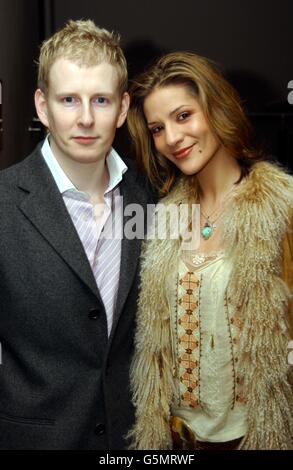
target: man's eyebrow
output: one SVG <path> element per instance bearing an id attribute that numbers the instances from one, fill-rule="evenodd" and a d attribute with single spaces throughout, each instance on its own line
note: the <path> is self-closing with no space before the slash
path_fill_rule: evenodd
<path id="1" fill-rule="evenodd" d="M 79 92 L 65 91 L 67 90 L 56 93 L 55 94 L 56 97 L 73 96 L 80 96 L 80 94 Z M 91 97 L 98 96 L 100 96 L 113 97 L 115 94 L 111 92 L 101 91 L 97 91 L 91 95 Z"/>

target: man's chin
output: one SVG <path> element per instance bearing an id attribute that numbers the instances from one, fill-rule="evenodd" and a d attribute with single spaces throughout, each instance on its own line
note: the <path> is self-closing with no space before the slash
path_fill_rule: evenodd
<path id="1" fill-rule="evenodd" d="M 104 154 L 102 150 L 96 146 L 80 145 L 76 146 L 76 144 L 73 148 L 67 149 L 67 153 L 68 157 L 73 161 L 83 164 L 87 164 L 96 163 L 100 162 L 101 160 L 105 160 L 107 153 Z"/>
<path id="2" fill-rule="evenodd" d="M 80 164 L 93 164 L 98 163 L 104 160 L 105 161 L 106 160 L 106 156 L 98 156 L 97 154 L 91 155 L 86 155 L 86 153 L 82 154 L 84 155 L 71 155 L 70 158 L 73 161 Z"/>

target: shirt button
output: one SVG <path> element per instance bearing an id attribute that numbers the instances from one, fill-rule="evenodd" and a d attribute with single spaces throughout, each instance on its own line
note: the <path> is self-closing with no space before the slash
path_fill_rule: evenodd
<path id="1" fill-rule="evenodd" d="M 94 432 L 97 436 L 101 436 L 101 435 L 105 434 L 105 429 L 106 431 L 105 425 L 101 423 L 97 423 L 99 424 L 96 424 Z"/>
<path id="2" fill-rule="evenodd" d="M 94 309 L 91 309 L 88 315 L 88 318 L 92 320 L 97 320 L 99 312 L 100 311 L 96 308 L 92 308 Z"/>

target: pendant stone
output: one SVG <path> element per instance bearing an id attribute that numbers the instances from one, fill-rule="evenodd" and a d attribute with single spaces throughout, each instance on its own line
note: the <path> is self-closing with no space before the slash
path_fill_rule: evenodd
<path id="1" fill-rule="evenodd" d="M 204 226 L 201 230 L 201 234 L 204 240 L 206 240 L 210 238 L 213 232 L 213 226 L 207 222 L 206 222 Z"/>

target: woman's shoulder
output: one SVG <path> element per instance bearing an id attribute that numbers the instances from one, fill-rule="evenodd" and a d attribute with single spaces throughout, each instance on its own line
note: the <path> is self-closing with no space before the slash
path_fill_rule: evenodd
<path id="1" fill-rule="evenodd" d="M 249 175 L 250 179 L 254 179 L 274 184 L 284 184 L 293 185 L 293 176 L 289 173 L 288 169 L 283 166 L 279 163 L 275 161 L 268 161 L 264 160 L 266 161 L 261 161 L 254 164 L 251 170 Z"/>
<path id="2" fill-rule="evenodd" d="M 262 204 L 266 202 L 274 201 L 276 203 L 283 201 L 287 205 L 293 208 L 293 177 L 286 169 L 276 162 L 262 161 L 254 164 L 250 171 L 248 176 L 242 185 L 243 189 L 240 193 L 241 197 L 254 202 L 259 202 Z"/>

